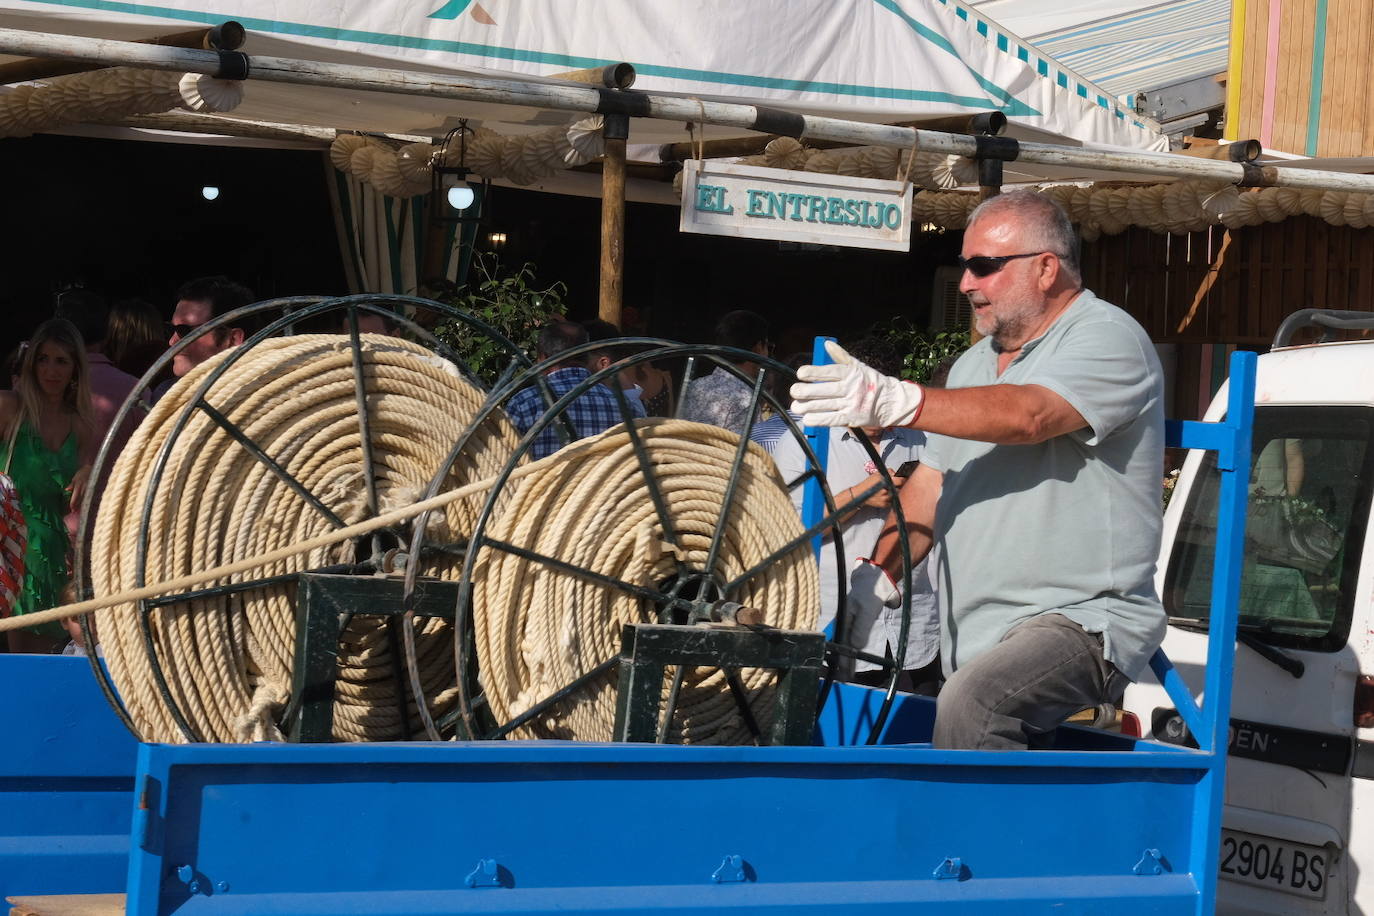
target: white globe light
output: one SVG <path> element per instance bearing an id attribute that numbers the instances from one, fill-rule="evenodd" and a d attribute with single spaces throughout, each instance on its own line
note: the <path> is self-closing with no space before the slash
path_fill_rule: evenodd
<path id="1" fill-rule="evenodd" d="M 475 197 L 473 189 L 465 184 L 460 184 L 447 190 L 447 199 L 450 206 L 457 210 L 465 210 L 473 204 Z"/>
<path id="2" fill-rule="evenodd" d="M 220 193 L 219 187 L 206 185 L 202 187 L 201 192 L 203 197 L 208 201 L 213 201 L 217 199 Z"/>

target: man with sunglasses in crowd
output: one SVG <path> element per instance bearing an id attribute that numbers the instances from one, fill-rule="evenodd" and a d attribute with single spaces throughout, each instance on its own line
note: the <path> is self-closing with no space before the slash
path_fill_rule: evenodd
<path id="1" fill-rule="evenodd" d="M 199 327 L 224 314 L 252 303 L 255 298 L 249 289 L 223 276 L 211 276 L 188 281 L 176 293 L 177 302 L 169 327 L 169 346 L 175 345 Z M 243 327 L 229 327 L 218 329 L 196 339 L 173 359 L 172 373 L 179 378 L 210 357 L 222 351 L 243 344 L 247 329 Z"/>
<path id="2" fill-rule="evenodd" d="M 1132 317 L 1081 287 L 1076 236 L 1063 210 L 1035 192 L 1018 191 L 991 198 L 971 214 L 963 243 L 961 291 L 969 297 L 981 339 L 955 363 L 946 389 L 930 389 L 881 375 L 832 345 L 833 365 L 802 367 L 792 393 L 806 424 L 845 427 L 910 426 L 930 434 L 924 460 L 900 492 L 914 562 L 938 547 L 931 571 L 940 604 L 942 657 L 948 679 L 938 701 L 933 743 L 944 748 L 1014 749 L 1041 745 L 1060 722 L 1081 709 L 1118 701 L 1128 681 L 1140 676 L 1165 633 L 1166 619 L 1152 582 L 1162 529 L 1158 478 L 1163 454 L 1163 375 L 1151 340 Z M 850 577 L 856 600 L 895 603 L 901 568 L 894 521 L 890 519 L 871 560 Z"/>

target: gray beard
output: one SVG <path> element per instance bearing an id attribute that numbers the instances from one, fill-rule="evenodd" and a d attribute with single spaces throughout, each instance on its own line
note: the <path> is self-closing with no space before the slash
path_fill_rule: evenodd
<path id="1" fill-rule="evenodd" d="M 1000 351 L 1012 349 L 1011 341 L 1022 337 L 1031 330 L 1033 320 L 1039 315 L 1033 308 L 1023 307 L 1014 313 L 975 321 L 975 327 L 979 333 L 992 339 L 994 347 Z"/>

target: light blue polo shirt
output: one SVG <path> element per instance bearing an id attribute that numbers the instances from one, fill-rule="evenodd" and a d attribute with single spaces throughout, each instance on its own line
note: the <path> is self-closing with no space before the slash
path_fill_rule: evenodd
<path id="1" fill-rule="evenodd" d="M 979 341 L 956 362 L 949 377 L 949 388 L 1002 384 L 1041 385 L 1068 400 L 1089 426 L 1035 445 L 1003 445 L 932 435 L 923 460 L 944 475 L 936 518 L 936 549 L 931 570 L 941 607 L 943 657 L 948 674 L 997 643 L 1016 624 L 1043 613 L 1059 613 L 1104 636 L 1105 657 L 1133 681 L 1140 676 L 1163 637 L 1167 621 L 1153 583 L 1162 530 L 1163 376 L 1155 350 L 1144 330 L 1129 314 L 1084 290 L 1041 337 L 1027 343 L 999 378 L 990 338 Z"/>

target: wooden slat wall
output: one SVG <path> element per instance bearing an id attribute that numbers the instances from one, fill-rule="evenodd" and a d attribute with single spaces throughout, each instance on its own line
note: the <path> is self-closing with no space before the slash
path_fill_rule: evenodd
<path id="1" fill-rule="evenodd" d="M 1247 0 L 1241 75 L 1241 102 L 1237 137 L 1259 138 L 1267 147 L 1301 153 L 1305 147 L 1312 74 L 1313 46 L 1317 0 Z M 1270 132 L 1264 130 L 1267 72 L 1271 63 L 1276 66 Z M 1279 25 L 1278 40 L 1275 53 L 1269 51 L 1269 34 L 1271 19 L 1277 15 Z"/>
<path id="2" fill-rule="evenodd" d="M 1374 3 L 1363 0 L 1246 0 L 1240 68 L 1240 99 L 1239 110 L 1227 114 L 1234 122 L 1235 138 L 1258 138 L 1267 148 L 1319 156 L 1354 156 L 1374 154 L 1374 39 Z M 1312 87 L 1316 72 L 1322 76 L 1318 99 L 1319 115 L 1314 126 Z M 1270 24 L 1277 17 L 1278 25 L 1277 45 L 1272 53 L 1269 44 Z M 1276 71 L 1273 88 L 1266 86 L 1267 70 L 1272 65 Z M 1271 115 L 1265 131 L 1266 94 Z M 1322 26 L 1325 30 L 1325 42 L 1316 42 Z"/>
<path id="3" fill-rule="evenodd" d="M 1282 0 L 1284 12 L 1278 45 L 1279 65 L 1277 69 L 1275 116 L 1272 137 L 1263 142 L 1272 149 L 1304 153 L 1307 143 L 1313 72 L 1313 52 L 1317 11 L 1317 0 Z M 1331 85 L 1323 81 L 1324 90 Z M 1264 57 L 1268 52 L 1263 51 L 1260 56 Z"/>
<path id="4" fill-rule="evenodd" d="M 1368 103 L 1367 91 L 1370 80 L 1370 31 L 1372 19 L 1369 0 L 1329 0 L 1325 65 L 1318 147 L 1318 155 L 1339 156 L 1364 155 L 1374 148 L 1369 142 Z"/>
<path id="5" fill-rule="evenodd" d="M 1225 343 L 1265 347 L 1284 317 L 1297 309 L 1312 307 L 1374 311 L 1374 230 L 1332 226 L 1319 219 L 1305 216 L 1239 230 L 1213 229 L 1184 236 L 1166 236 L 1136 228 L 1083 245 L 1084 284 L 1106 300 L 1124 308 L 1140 321 L 1154 340 L 1163 343 Z"/>
<path id="6" fill-rule="evenodd" d="M 1246 2 L 1242 50 L 1239 73 L 1231 72 L 1227 74 L 1230 81 L 1239 78 L 1239 110 L 1226 112 L 1228 127 L 1227 136 L 1238 138 L 1258 138 L 1260 131 L 1263 96 L 1265 53 L 1253 53 L 1255 48 L 1264 48 L 1267 39 L 1268 5 L 1263 2 Z M 1229 128 L 1232 124 L 1235 128 L 1234 134 Z"/>

